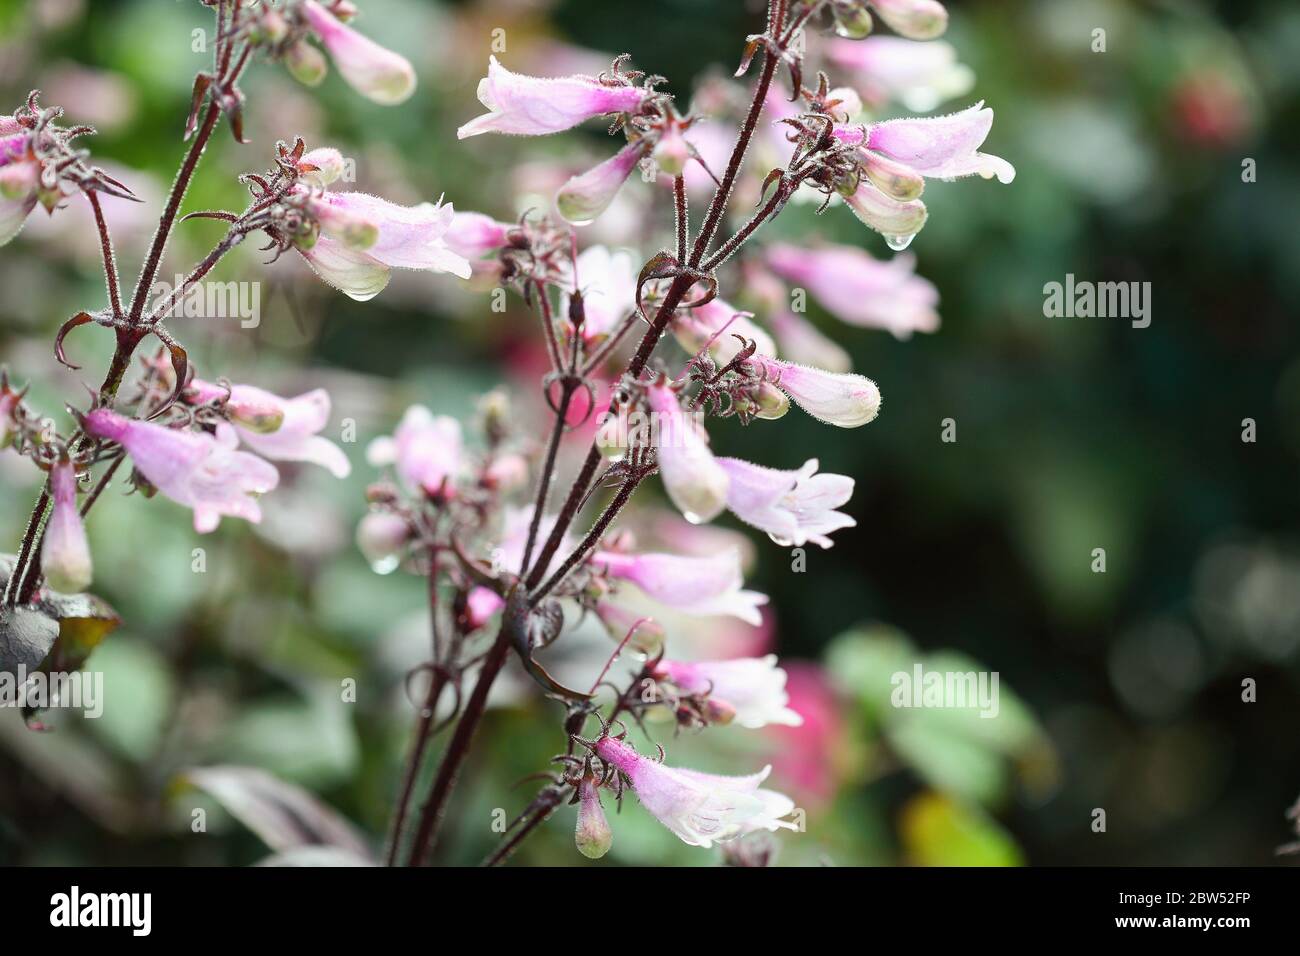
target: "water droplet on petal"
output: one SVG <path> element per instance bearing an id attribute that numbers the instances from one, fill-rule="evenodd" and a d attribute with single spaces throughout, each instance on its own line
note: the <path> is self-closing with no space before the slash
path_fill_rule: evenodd
<path id="1" fill-rule="evenodd" d="M 373 572 L 382 575 L 386 575 L 397 569 L 401 562 L 401 555 L 393 554 L 378 559 L 371 562 L 370 566 Z"/>
<path id="2" fill-rule="evenodd" d="M 910 246 L 915 234 L 903 236 L 895 235 L 891 236 L 889 235 L 885 236 L 885 240 L 889 248 L 897 253 L 905 250 Z"/>

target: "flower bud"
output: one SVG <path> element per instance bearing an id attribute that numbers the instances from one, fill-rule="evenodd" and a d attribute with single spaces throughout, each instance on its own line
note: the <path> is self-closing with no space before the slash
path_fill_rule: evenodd
<path id="1" fill-rule="evenodd" d="M 832 10 L 835 26 L 835 31 L 839 36 L 855 40 L 863 39 L 871 34 L 873 25 L 871 16 L 866 7 L 865 0 L 842 0 L 833 4 Z"/>
<path id="2" fill-rule="evenodd" d="M 861 168 L 871 183 L 888 196 L 901 202 L 906 202 L 918 199 L 924 190 L 925 181 L 923 176 L 901 163 L 869 150 L 860 151 Z"/>
<path id="3" fill-rule="evenodd" d="M 380 230 L 376 223 L 362 214 L 346 207 L 344 203 L 348 193 L 336 196 L 337 202 L 332 202 L 327 199 L 314 199 L 309 202 L 309 210 L 325 235 L 337 240 L 352 249 L 365 250 L 374 245 L 379 238 Z"/>
<path id="4" fill-rule="evenodd" d="M 323 53 L 304 40 L 299 40 L 291 45 L 284 53 L 284 62 L 291 75 L 302 84 L 311 87 L 318 86 L 324 79 L 328 71 L 328 65 Z"/>
<path id="5" fill-rule="evenodd" d="M 864 224 L 884 235 L 890 248 L 898 252 L 904 249 L 925 224 L 928 213 L 924 204 L 919 200 L 901 202 L 890 197 L 869 183 L 862 183 L 845 201 Z"/>
<path id="6" fill-rule="evenodd" d="M 659 169 L 673 177 L 682 175 L 691 156 L 691 147 L 682 135 L 680 127 L 676 122 L 669 122 L 653 151 L 653 157 Z"/>
<path id="7" fill-rule="evenodd" d="M 2 370 L 0 370 L 0 449 L 7 448 L 13 441 L 19 430 L 18 414 L 18 407 L 21 400 L 21 395 L 11 390 Z"/>
<path id="8" fill-rule="evenodd" d="M 27 160 L 0 166 L 0 198 L 13 201 L 26 199 L 34 194 L 39 186 L 40 164 Z"/>
<path id="9" fill-rule="evenodd" d="M 901 36 L 911 40 L 930 40 L 944 34 L 948 23 L 948 14 L 943 5 L 935 0 L 871 0 L 872 5 L 881 19 L 893 30 Z"/>
<path id="10" fill-rule="evenodd" d="M 849 122 L 863 111 L 863 104 L 860 96 L 855 90 L 849 87 L 837 87 L 828 93 L 826 99 L 836 104 L 833 108 L 833 119 L 838 122 Z"/>
<path id="11" fill-rule="evenodd" d="M 399 566 L 411 533 L 406 520 L 390 512 L 375 511 L 367 514 L 358 525 L 356 537 L 358 547 L 376 573 L 389 574 Z"/>
<path id="12" fill-rule="evenodd" d="M 321 147 L 306 152 L 297 163 L 301 180 L 311 185 L 323 188 L 338 180 L 345 170 L 345 160 L 338 149 L 330 147 Z"/>
<path id="13" fill-rule="evenodd" d="M 587 772 L 579 785 L 579 805 L 575 836 L 575 844 L 580 853 L 591 859 L 599 859 L 609 852 L 612 844 L 612 833 L 601 805 L 594 775 Z"/>
<path id="14" fill-rule="evenodd" d="M 704 702 L 703 712 L 704 718 L 709 724 L 724 726 L 732 723 L 736 716 L 736 708 L 727 702 L 710 697 Z"/>
<path id="15" fill-rule="evenodd" d="M 66 460 L 55 465 L 49 474 L 54 506 L 45 529 L 41 558 L 41 567 L 48 583 L 54 590 L 69 593 L 83 592 L 92 581 L 92 561 L 84 527 L 77 505 L 77 480 L 74 467 Z"/>
<path id="16" fill-rule="evenodd" d="M 646 148 L 643 143 L 630 143 L 612 157 L 584 173 L 570 178 L 560 189 L 555 199 L 556 208 L 568 222 L 580 226 L 590 224 L 609 206 L 631 173 Z"/>
<path id="17" fill-rule="evenodd" d="M 777 387 L 770 382 L 764 381 L 759 385 L 753 398 L 756 408 L 753 413 L 758 418 L 768 420 L 778 420 L 788 412 L 790 405 L 789 397 Z"/>
<path id="18" fill-rule="evenodd" d="M 264 43 L 270 45 L 276 45 L 283 41 L 288 34 L 289 28 L 287 21 L 279 12 L 273 9 L 265 9 L 257 19 L 249 39 L 255 43 Z"/>
<path id="19" fill-rule="evenodd" d="M 466 633 L 476 630 L 486 625 L 493 615 L 504 607 L 505 601 L 494 591 L 484 586 L 475 586 L 466 595 L 461 623 Z"/>

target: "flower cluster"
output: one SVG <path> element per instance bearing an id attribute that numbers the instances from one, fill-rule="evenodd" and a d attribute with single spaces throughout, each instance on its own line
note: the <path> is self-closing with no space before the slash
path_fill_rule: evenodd
<path id="1" fill-rule="evenodd" d="M 741 555 L 727 544 L 688 554 L 645 544 L 616 522 L 638 486 L 657 472 L 665 494 L 689 524 L 708 524 L 726 512 L 785 547 L 832 546 L 831 536 L 856 524 L 844 510 L 855 488 L 851 477 L 821 472 L 818 459 L 775 466 L 714 454 L 709 422 L 764 423 L 785 417 L 792 404 L 822 424 L 857 429 L 880 414 L 881 390 L 789 300 L 786 282 L 797 285 L 847 325 L 887 330 L 900 339 L 939 328 L 938 295 L 906 254 L 883 262 L 855 247 L 779 242 L 737 260 L 739 309 L 722 297 L 720 269 L 793 199 L 820 195 L 823 207 L 838 199 L 900 252 L 926 223 L 925 178 L 1014 177 L 1008 162 L 980 152 L 993 116 L 981 103 L 948 117 L 871 121 L 865 107 L 903 86 L 882 75 L 868 98 L 821 73 L 806 87 L 801 31 L 819 12 L 828 12 L 842 37 L 865 37 L 875 16 L 902 36 L 871 39 L 919 46 L 944 32 L 948 13 L 934 0 L 834 0 L 772 5 L 767 32 L 750 38 L 739 76 L 761 52 L 768 60 L 729 159 L 713 150 L 705 108 L 728 100 L 701 94 L 688 110 L 657 89 L 662 79 L 631 70 L 621 56 L 601 75 L 526 77 L 491 59 L 477 95 L 487 112 L 460 126 L 458 137 L 551 135 L 601 117 L 624 142 L 610 157 L 566 179 L 554 195 L 554 215 L 529 213 L 513 224 L 480 212 L 452 213 L 440 239 L 475 272 L 516 290 L 539 313 L 550 371 L 542 386 L 554 429 L 543 446 L 511 427 L 502 394 L 490 394 L 470 440 L 458 422 L 418 405 L 407 410 L 393 435 L 373 442 L 368 459 L 394 476 L 373 486 L 357 543 L 378 571 L 404 566 L 430 578 L 435 640 L 432 701 L 481 661 L 472 699 L 482 700 L 509 648 L 550 696 L 565 701 L 567 744 L 559 772 L 514 825 L 527 832 L 567 797 L 579 807 L 574 839 L 580 852 L 596 859 L 613 845 L 601 794 L 633 791 L 645 808 L 687 844 L 708 847 L 758 831 L 796 828 L 791 799 L 761 786 L 769 771 L 733 778 L 677 768 L 638 753 L 627 740 L 626 719 L 645 729 L 664 714 L 679 730 L 800 724 L 775 656 L 693 662 L 670 625 L 673 617 L 728 617 L 757 626 L 767 596 L 745 588 Z M 645 259 L 634 251 L 582 242 L 578 229 L 609 213 L 616 195 L 636 168 L 672 186 L 676 244 Z M 538 657 L 577 620 L 591 615 L 619 645 L 588 691 L 567 687 L 548 672 Z M 582 434 L 595 418 L 591 449 L 560 506 L 552 506 L 551 492 L 566 434 Z M 717 185 L 700 234 L 692 238 L 686 203 L 689 175 L 700 170 Z M 712 250 L 733 188 L 757 198 L 758 213 Z M 750 143 L 781 167 L 749 185 L 737 185 Z M 790 71 L 794 96 L 783 99 L 771 79 L 781 63 Z M 455 739 L 434 788 L 438 795 L 460 756 Z M 624 652 L 639 662 L 625 682 L 609 672 Z M 512 499 L 535 468 L 536 492 L 530 505 Z M 584 533 L 576 520 L 587 504 L 606 499 Z M 418 863 L 428 846 L 418 836 L 410 858 Z M 681 347 L 675 358 L 656 348 L 667 339 Z M 755 119 L 765 108 L 773 120 L 768 132 Z M 924 76 L 907 87 L 917 100 Z M 583 736 L 593 718 L 600 734 Z"/>

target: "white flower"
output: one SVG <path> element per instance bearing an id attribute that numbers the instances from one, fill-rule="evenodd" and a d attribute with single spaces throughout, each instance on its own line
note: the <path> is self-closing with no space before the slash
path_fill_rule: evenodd
<path id="1" fill-rule="evenodd" d="M 718 458 L 718 462 L 729 477 L 727 507 L 742 521 L 767 533 L 778 545 L 800 547 L 810 541 L 824 548 L 832 547 L 828 536 L 832 531 L 856 526 L 855 519 L 835 510 L 846 503 L 852 495 L 854 479 L 841 475 L 816 473 L 819 466 L 817 459 L 810 459 L 798 470 L 773 469 L 732 458 Z"/>
<path id="2" fill-rule="evenodd" d="M 755 774 L 744 776 L 725 776 L 667 767 L 636 753 L 628 744 L 607 736 L 596 743 L 594 752 L 604 761 L 614 766 L 627 777 L 642 805 L 664 825 L 688 845 L 707 848 L 758 830 L 797 829 L 795 822 L 785 819 L 794 809 L 794 802 L 784 794 L 759 787 L 770 773 L 770 766 Z"/>
<path id="3" fill-rule="evenodd" d="M 657 679 L 669 681 L 687 694 L 704 694 L 711 701 L 724 705 L 734 711 L 733 721 L 743 727 L 754 729 L 771 724 L 798 726 L 804 722 L 802 716 L 788 706 L 788 695 L 785 689 L 788 674 L 778 666 L 775 653 L 764 657 L 700 662 L 660 661 L 653 667 Z"/>

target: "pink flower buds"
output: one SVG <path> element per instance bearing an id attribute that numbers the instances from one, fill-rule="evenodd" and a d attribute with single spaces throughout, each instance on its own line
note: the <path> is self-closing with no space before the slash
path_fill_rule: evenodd
<path id="1" fill-rule="evenodd" d="M 51 515 L 45 527 L 41 558 L 41 567 L 47 581 L 54 590 L 67 593 L 83 592 L 92 581 L 92 561 L 84 527 L 77 505 L 77 480 L 74 466 L 66 460 L 55 464 L 50 473 L 50 485 L 53 501 Z"/>

